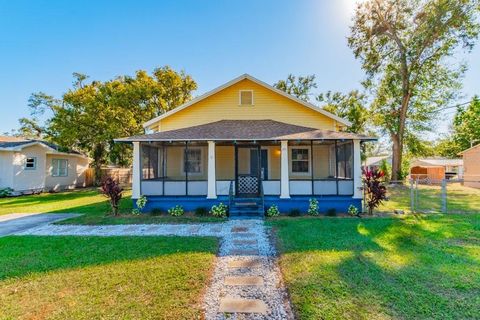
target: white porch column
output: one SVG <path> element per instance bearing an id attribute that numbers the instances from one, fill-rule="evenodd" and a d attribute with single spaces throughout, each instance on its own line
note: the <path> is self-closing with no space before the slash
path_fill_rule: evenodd
<path id="1" fill-rule="evenodd" d="M 360 140 L 353 140 L 353 166 L 354 164 L 353 173 L 353 188 L 354 186 L 353 198 L 357 198 L 361 199 L 363 197 L 361 188 L 362 186 L 362 182 L 361 159 L 361 155 Z"/>
<path id="2" fill-rule="evenodd" d="M 208 141 L 208 182 L 207 195 L 207 199 L 215 199 L 217 198 L 216 189 L 216 173 L 215 152 L 215 142 L 213 141 Z"/>
<path id="3" fill-rule="evenodd" d="M 141 150 L 140 146 L 140 142 L 133 142 L 133 166 L 132 171 L 133 169 L 132 178 L 132 199 L 136 199 L 140 198 L 141 194 L 140 193 L 140 179 L 141 181 L 140 172 Z"/>
<path id="4" fill-rule="evenodd" d="M 289 168 L 288 147 L 288 141 L 282 139 L 281 144 L 281 173 L 280 177 L 281 183 L 281 191 L 280 198 L 290 198 L 289 185 Z"/>

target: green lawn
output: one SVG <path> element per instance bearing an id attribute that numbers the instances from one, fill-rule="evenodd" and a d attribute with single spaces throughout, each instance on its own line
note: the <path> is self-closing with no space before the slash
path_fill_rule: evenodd
<path id="1" fill-rule="evenodd" d="M 449 183 L 447 186 L 447 212 L 452 213 L 480 213 L 480 189 L 470 188 L 462 186 L 458 183 Z M 418 185 L 418 201 L 417 210 L 421 212 L 441 212 L 441 187 L 438 185 Z M 387 190 L 389 201 L 384 202 L 380 207 L 378 211 L 385 212 L 391 212 L 395 209 L 400 209 L 410 211 L 410 186 L 389 186 Z"/>
<path id="2" fill-rule="evenodd" d="M 407 216 L 402 218 L 279 218 L 270 220 L 269 224 L 276 229 L 281 253 L 280 264 L 295 309 L 300 319 L 472 319 L 480 319 L 480 214 L 458 215 Z"/>
<path id="3" fill-rule="evenodd" d="M 201 305 L 201 298 L 212 271 L 215 253 L 217 249 L 217 240 L 210 238 L 153 237 L 56 237 L 12 236 L 0 238 L 0 319 L 198 319 L 202 318 Z"/>
<path id="4" fill-rule="evenodd" d="M 121 201 L 120 206 L 120 210 L 121 216 L 115 217 L 110 215 L 111 210 L 107 199 L 95 189 L 85 189 L 52 194 L 46 193 L 42 194 L 8 198 L 0 198 L 0 214 L 19 213 L 45 212 L 54 213 L 84 213 L 82 216 L 60 222 L 62 224 L 90 224 L 95 225 L 118 224 L 142 224 L 165 223 L 185 223 L 208 222 L 222 222 L 226 219 L 216 218 L 211 216 L 199 217 L 192 214 L 187 214 L 180 217 L 172 217 L 166 214 L 158 215 L 143 214 L 139 215 L 131 215 L 133 204 L 131 198 L 131 191 L 128 190 L 124 192 L 124 197 Z"/>

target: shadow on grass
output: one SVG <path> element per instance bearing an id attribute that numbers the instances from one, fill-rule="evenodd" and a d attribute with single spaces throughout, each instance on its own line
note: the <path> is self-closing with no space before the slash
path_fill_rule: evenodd
<path id="1" fill-rule="evenodd" d="M 331 219 L 303 221 L 273 221 L 273 226 L 277 228 L 283 253 L 282 265 L 295 307 L 301 318 L 334 318 L 338 317 L 355 319 L 370 318 L 380 314 L 402 318 L 475 318 L 478 308 L 480 288 L 479 257 L 460 245 L 452 245 L 449 240 L 453 239 L 470 240 L 467 245 L 475 248 L 475 241 L 479 236 L 479 217 L 439 217 L 423 219 L 373 219 L 369 220 Z"/>
<path id="2" fill-rule="evenodd" d="M 114 262 L 144 259 L 165 255 L 180 253 L 191 253 L 195 252 L 216 253 L 219 242 L 215 238 L 173 237 L 93 237 L 59 236 L 49 237 L 45 236 L 9 236 L 0 238 L 0 280 L 16 277 L 21 277 L 33 273 L 39 273 L 62 269 L 67 269 L 106 264 Z"/>

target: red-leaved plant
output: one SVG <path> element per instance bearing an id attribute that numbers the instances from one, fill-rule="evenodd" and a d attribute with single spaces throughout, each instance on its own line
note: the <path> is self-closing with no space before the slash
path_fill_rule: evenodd
<path id="1" fill-rule="evenodd" d="M 103 195 L 104 195 L 108 198 L 111 205 L 112 211 L 115 216 L 118 215 L 118 211 L 119 203 L 122 197 L 122 194 L 123 190 L 117 182 L 111 178 L 106 178 L 102 184 L 101 190 Z"/>
<path id="2" fill-rule="evenodd" d="M 386 198 L 386 194 L 387 190 L 385 186 L 382 181 L 385 174 L 382 170 L 377 169 L 371 170 L 367 169 L 363 171 L 363 181 L 365 189 L 365 193 L 366 201 L 368 209 L 368 214 L 373 214 L 373 210 L 381 204 Z"/>

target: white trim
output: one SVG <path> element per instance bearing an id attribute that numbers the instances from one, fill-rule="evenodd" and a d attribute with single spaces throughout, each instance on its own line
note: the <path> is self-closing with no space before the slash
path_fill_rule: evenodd
<path id="1" fill-rule="evenodd" d="M 286 140 L 282 140 L 281 143 L 281 168 L 280 177 L 281 185 L 280 192 L 281 190 L 280 198 L 290 198 L 289 179 L 289 159 L 288 152 L 289 154 L 288 141 Z"/>
<path id="2" fill-rule="evenodd" d="M 310 146 L 289 146 L 289 164 L 290 164 L 289 168 L 289 172 L 291 175 L 300 176 L 311 176 L 311 169 L 312 165 L 311 160 L 311 151 L 312 153 Z M 309 150 L 308 153 L 308 157 L 307 162 L 308 160 L 308 172 L 293 172 L 293 149 L 304 149 Z M 303 160 L 301 161 L 306 161 L 304 160 Z"/>
<path id="3" fill-rule="evenodd" d="M 207 199 L 215 199 L 217 198 L 216 187 L 216 159 L 215 150 L 216 146 L 214 141 L 208 141 L 208 170 L 207 168 L 208 173 L 207 182 L 208 182 L 207 187 Z"/>
<path id="4" fill-rule="evenodd" d="M 141 166 L 141 151 L 140 142 L 133 142 L 133 152 L 132 175 L 132 194 L 131 198 L 136 199 L 140 198 L 141 194 L 141 172 L 140 174 Z"/>
<path id="5" fill-rule="evenodd" d="M 239 90 L 239 101 L 238 106 L 241 107 L 251 107 L 255 105 L 254 100 L 254 90 L 252 89 L 248 89 L 244 90 Z M 241 104 L 242 100 L 241 95 L 242 97 L 242 92 L 250 92 L 251 94 L 251 99 L 252 103 L 250 104 Z"/>
<path id="6" fill-rule="evenodd" d="M 361 199 L 363 197 L 362 190 L 361 191 L 362 186 L 361 155 L 361 149 L 360 140 L 353 140 L 353 164 L 354 166 L 352 172 L 353 170 L 353 198 Z"/>
<path id="7" fill-rule="evenodd" d="M 188 175 L 191 176 L 200 176 L 204 174 L 204 166 L 203 151 L 203 147 L 198 146 L 194 146 L 190 147 L 190 145 L 187 149 L 188 151 L 193 150 L 200 150 L 200 172 L 188 172 Z M 182 151 L 182 162 L 181 171 L 184 175 L 186 173 L 185 168 L 185 148 L 183 153 Z"/>
<path id="8" fill-rule="evenodd" d="M 349 121 L 339 117 L 323 109 L 312 104 L 295 97 L 270 85 L 247 74 L 244 74 L 208 92 L 198 97 L 193 99 L 186 103 L 163 114 L 148 121 L 143 124 L 143 128 L 147 128 L 158 122 L 158 121 L 170 116 L 190 106 L 215 94 L 220 91 L 237 83 L 245 79 L 247 79 L 255 83 L 279 94 L 302 105 L 322 114 L 343 124 L 346 126 L 350 126 L 352 124 Z"/>

